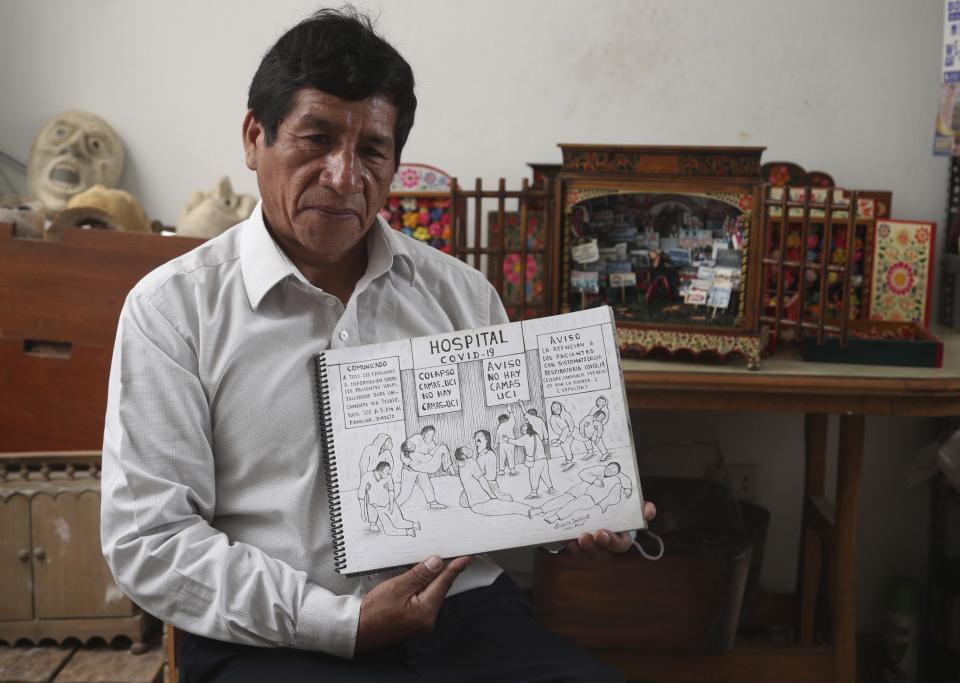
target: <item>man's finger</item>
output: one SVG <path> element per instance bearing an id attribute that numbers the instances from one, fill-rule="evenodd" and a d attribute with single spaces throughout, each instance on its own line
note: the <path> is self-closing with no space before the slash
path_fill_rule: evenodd
<path id="1" fill-rule="evenodd" d="M 594 534 L 587 532 L 579 534 L 577 541 L 578 545 L 586 554 L 595 559 L 607 559 L 611 554 L 601 546 Z M 610 532 L 606 532 L 608 536 Z"/>
<path id="2" fill-rule="evenodd" d="M 594 534 L 599 547 L 605 550 L 616 553 L 622 553 L 629 549 L 632 543 L 632 540 L 629 533 L 625 532 L 617 533 L 613 533 L 605 529 L 600 529 Z"/>
<path id="3" fill-rule="evenodd" d="M 472 561 L 472 556 L 457 557 L 448 563 L 431 582 L 420 591 L 417 598 L 422 603 L 439 606 L 457 577 Z"/>
<path id="4" fill-rule="evenodd" d="M 573 542 L 576 547 L 577 554 L 588 555 L 592 556 L 596 548 L 596 541 L 591 533 L 587 532 L 584 532 L 578 535 L 577 539 Z"/>
<path id="5" fill-rule="evenodd" d="M 643 511 L 644 519 L 649 522 L 653 520 L 656 517 L 657 511 L 655 504 L 649 501 L 644 501 Z"/>
<path id="6" fill-rule="evenodd" d="M 410 594 L 416 594 L 420 593 L 435 580 L 444 568 L 443 560 L 439 557 L 434 555 L 429 557 L 424 561 L 413 567 L 400 577 L 404 580 L 408 587 Z"/>

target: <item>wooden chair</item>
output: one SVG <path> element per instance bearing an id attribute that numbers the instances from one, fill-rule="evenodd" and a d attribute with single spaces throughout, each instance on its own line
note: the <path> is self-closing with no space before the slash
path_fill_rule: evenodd
<path id="1" fill-rule="evenodd" d="M 179 675 L 177 667 L 177 648 L 180 633 L 175 627 L 170 624 L 164 624 L 164 645 L 166 653 L 166 664 L 165 683 L 178 683 L 179 679 Z"/>

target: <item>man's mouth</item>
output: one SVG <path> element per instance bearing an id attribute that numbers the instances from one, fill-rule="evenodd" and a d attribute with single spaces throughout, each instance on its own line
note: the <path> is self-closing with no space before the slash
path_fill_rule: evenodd
<path id="1" fill-rule="evenodd" d="M 307 208 L 329 215 L 336 218 L 359 218 L 360 214 L 356 211 L 350 208 L 325 205 L 314 205 Z"/>

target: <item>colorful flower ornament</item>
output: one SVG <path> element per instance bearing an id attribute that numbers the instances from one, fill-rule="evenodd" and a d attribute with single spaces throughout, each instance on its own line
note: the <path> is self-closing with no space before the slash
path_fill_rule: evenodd
<path id="1" fill-rule="evenodd" d="M 420 164 L 401 164 L 391 184 L 391 193 L 381 214 L 391 227 L 446 253 L 450 252 L 450 241 L 452 237 L 450 211 L 451 201 L 449 196 L 436 196 L 441 193 L 449 193 L 451 185 L 450 176 L 432 167 Z"/>
<path id="2" fill-rule="evenodd" d="M 913 287 L 914 277 L 913 271 L 908 263 L 900 261 L 892 265 L 888 271 L 886 277 L 886 284 L 888 289 L 895 294 L 902 295 L 910 291 Z"/>

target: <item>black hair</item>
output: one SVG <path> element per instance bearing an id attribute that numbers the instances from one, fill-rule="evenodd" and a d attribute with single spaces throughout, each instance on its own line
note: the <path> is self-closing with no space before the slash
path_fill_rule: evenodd
<path id="1" fill-rule="evenodd" d="M 375 470 L 380 471 L 384 470 L 386 468 L 390 467 L 389 463 L 385 461 L 381 461 L 376 465 Z"/>
<path id="2" fill-rule="evenodd" d="M 498 423 L 503 423 L 509 420 L 509 416 L 506 414 L 500 414 L 497 419 L 498 419 Z"/>
<path id="3" fill-rule="evenodd" d="M 267 146 L 273 145 L 282 119 L 289 113 L 295 93 L 305 87 L 312 87 L 347 101 L 359 101 L 375 95 L 387 96 L 396 107 L 397 115 L 394 133 L 395 145 L 395 163 L 399 165 L 400 155 L 413 125 L 417 101 L 414 91 L 414 78 L 410 66 L 396 50 L 374 31 L 371 19 L 349 4 L 339 9 L 321 9 L 286 32 L 265 54 L 250 84 L 247 105 L 256 121 L 263 127 Z"/>
<path id="4" fill-rule="evenodd" d="M 478 434 L 482 434 L 486 442 L 486 448 L 491 451 L 492 447 L 492 440 L 491 435 L 489 431 L 485 429 L 478 429 L 474 434 L 474 438 Z"/>
<path id="5" fill-rule="evenodd" d="M 466 460 L 465 450 L 464 447 L 457 447 L 454 453 L 454 458 L 458 461 L 462 461 Z"/>
<path id="6" fill-rule="evenodd" d="M 436 432 L 436 428 L 432 425 L 427 425 L 421 429 L 421 436 L 425 437 L 427 432 L 430 431 Z"/>

